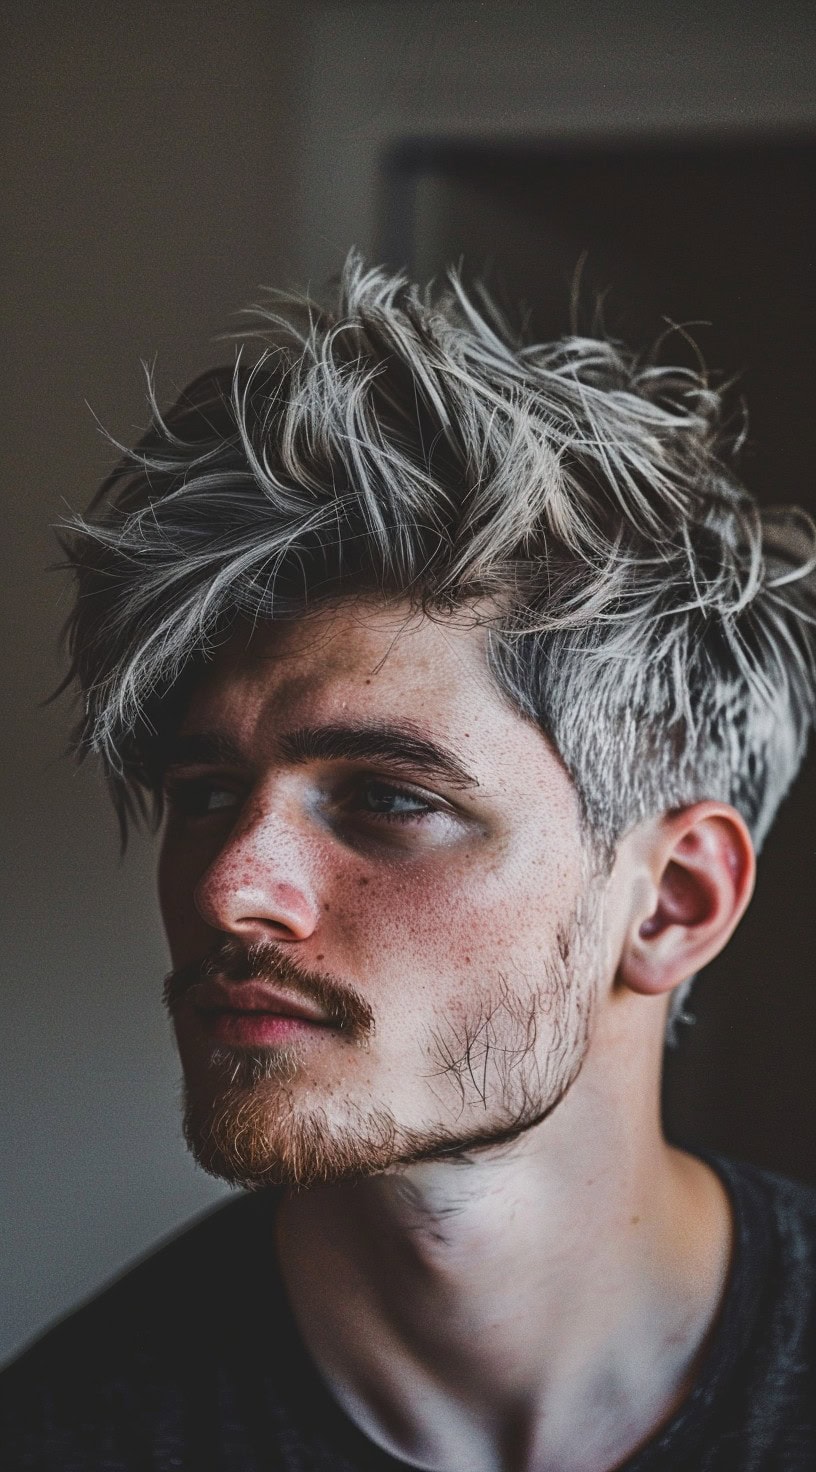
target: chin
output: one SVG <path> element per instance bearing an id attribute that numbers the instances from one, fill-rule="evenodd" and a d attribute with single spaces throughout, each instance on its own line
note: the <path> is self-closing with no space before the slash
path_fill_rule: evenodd
<path id="1" fill-rule="evenodd" d="M 312 1099 L 299 1100 L 291 1086 L 292 1073 L 282 1072 L 273 1078 L 267 1077 L 250 1087 L 235 1084 L 218 1093 L 187 1089 L 185 1101 L 184 1136 L 195 1159 L 205 1171 L 236 1186 L 251 1190 L 274 1186 L 302 1189 L 368 1177 L 386 1171 L 399 1157 L 397 1124 L 387 1110 L 371 1109 L 358 1115 L 346 1104 L 344 1120 L 333 1118 L 330 1109 Z"/>
<path id="2" fill-rule="evenodd" d="M 364 1110 L 345 1097 L 340 1115 L 334 1105 L 318 1102 L 314 1090 L 291 1087 L 299 1064 L 294 1058 L 286 1070 L 281 1062 L 272 1076 L 268 1059 L 263 1064 L 263 1078 L 214 1090 L 188 1089 L 185 1097 L 184 1136 L 197 1163 L 208 1173 L 246 1191 L 280 1186 L 296 1191 L 318 1186 L 336 1185 L 403 1170 L 417 1164 L 444 1160 L 465 1163 L 489 1153 L 504 1153 L 546 1120 L 563 1098 L 568 1085 L 557 1096 L 516 1113 L 506 1112 L 469 1130 L 430 1126 L 421 1130 L 402 1128 L 389 1109 L 368 1104 Z"/>

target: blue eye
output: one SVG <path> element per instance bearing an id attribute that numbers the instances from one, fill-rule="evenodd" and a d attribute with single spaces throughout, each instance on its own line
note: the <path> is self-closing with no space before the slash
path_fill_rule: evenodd
<path id="1" fill-rule="evenodd" d="M 419 821 L 436 810 L 432 805 L 410 791 L 384 782 L 371 780 L 362 788 L 367 803 L 360 805 L 363 811 L 388 821 L 403 822 Z"/>

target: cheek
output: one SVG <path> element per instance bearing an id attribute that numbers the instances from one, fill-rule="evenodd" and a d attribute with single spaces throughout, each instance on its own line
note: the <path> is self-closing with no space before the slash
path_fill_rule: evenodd
<path id="1" fill-rule="evenodd" d="M 161 915 L 174 963 L 188 959 L 187 951 L 196 936 L 206 929 L 195 907 L 194 896 L 197 885 L 206 865 L 187 849 L 174 844 L 171 837 L 165 837 L 161 848 L 157 872 L 157 887 Z"/>
<path id="2" fill-rule="evenodd" d="M 331 900 L 343 954 L 337 957 L 349 976 L 355 973 L 364 988 L 388 993 L 392 1000 L 406 1006 L 465 1004 L 476 992 L 494 988 L 501 977 L 514 972 L 520 986 L 536 984 L 557 947 L 559 932 L 574 904 L 571 873 L 558 864 L 509 862 L 497 855 L 495 862 L 473 867 L 466 862 L 378 873 L 370 868 L 347 879 Z"/>

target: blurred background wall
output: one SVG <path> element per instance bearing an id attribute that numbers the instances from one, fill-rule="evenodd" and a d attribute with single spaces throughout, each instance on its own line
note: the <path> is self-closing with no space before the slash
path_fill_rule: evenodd
<path id="1" fill-rule="evenodd" d="M 123 863 L 98 777 L 63 760 L 71 709 L 40 704 L 60 675 L 56 633 L 67 609 L 50 526 L 86 500 L 113 458 L 88 408 L 114 436 L 130 440 L 146 418 L 139 358 L 155 359 L 162 400 L 227 349 L 210 341 L 265 284 L 321 284 L 352 246 L 427 277 L 462 255 L 471 275 L 484 273 L 510 311 L 520 296 L 542 334 L 566 328 L 571 281 L 582 256 L 584 302 L 603 289 L 607 327 L 639 345 L 681 320 L 713 367 L 738 373 L 751 420 L 743 471 L 764 499 L 815 505 L 814 456 L 816 28 L 809 4 L 481 3 L 477 0 L 305 3 L 48 3 L 6 16 L 3 48 L 5 375 L 2 457 L 5 501 L 3 683 L 6 702 L 2 1163 L 3 1216 L 1 1357 L 7 1355 L 156 1241 L 226 1192 L 190 1164 L 179 1135 L 177 1069 L 158 997 L 166 962 L 153 899 L 153 843 L 138 840 Z M 757 897 L 732 944 L 698 984 L 697 1019 L 667 1067 L 666 1103 L 669 1132 L 816 1180 L 813 925 L 816 788 L 812 758 L 763 853 Z"/>

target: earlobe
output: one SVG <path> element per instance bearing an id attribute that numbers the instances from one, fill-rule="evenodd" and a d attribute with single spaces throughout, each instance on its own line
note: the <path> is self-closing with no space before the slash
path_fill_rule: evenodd
<path id="1" fill-rule="evenodd" d="M 669 991 L 706 965 L 726 944 L 750 900 L 754 882 L 755 864 L 752 842 L 742 817 L 728 804 L 702 802 L 666 816 L 650 831 L 643 852 L 643 862 L 648 866 L 650 882 L 645 891 L 649 900 L 635 903 L 619 967 L 619 980 L 633 992 L 658 995 Z M 643 896 L 644 886 L 638 886 L 638 894 Z"/>

